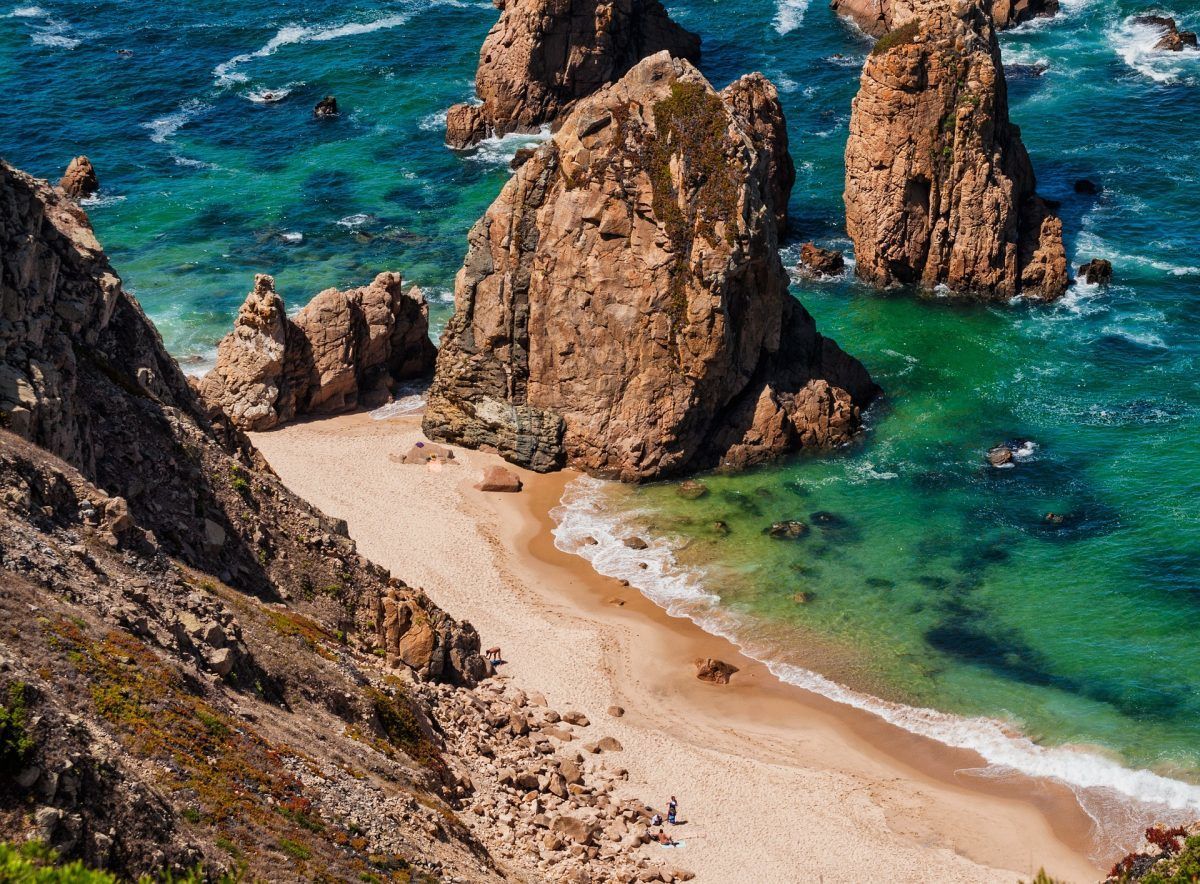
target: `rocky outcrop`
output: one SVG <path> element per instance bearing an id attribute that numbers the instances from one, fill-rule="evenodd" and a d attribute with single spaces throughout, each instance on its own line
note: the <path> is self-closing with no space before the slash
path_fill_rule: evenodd
<path id="1" fill-rule="evenodd" d="M 1186 48 L 1195 49 L 1199 46 L 1196 32 L 1180 31 L 1176 21 L 1173 17 L 1151 14 L 1135 16 L 1134 22 L 1156 28 L 1163 34 L 1154 47 L 1155 50 L 1173 51 L 1177 52 L 1182 51 Z"/>
<path id="2" fill-rule="evenodd" d="M 788 292 L 788 279 L 778 255 L 772 166 L 781 163 L 729 93 L 720 96 L 691 65 L 664 52 L 638 63 L 621 81 L 578 103 L 554 137 L 519 169 L 469 235 L 468 255 L 456 281 L 456 311 L 444 335 L 423 424 L 430 437 L 495 450 L 514 462 L 542 472 L 569 464 L 595 474 L 639 481 L 714 465 L 745 466 L 796 448 L 834 447 L 852 439 L 860 427 L 860 413 L 877 391 L 863 367 L 816 331 L 813 319 Z"/>
<path id="3" fill-rule="evenodd" d="M 805 272 L 818 277 L 825 277 L 840 274 L 844 269 L 845 264 L 842 252 L 819 247 L 811 242 L 802 244 L 800 256 L 800 268 Z"/>
<path id="4" fill-rule="evenodd" d="M 775 217 L 780 239 L 786 230 L 788 204 L 796 176 L 794 163 L 789 152 L 786 122 L 776 86 L 760 73 L 752 73 L 739 78 L 722 91 L 721 98 L 732 115 L 736 117 L 744 130 L 750 134 L 759 152 L 767 157 L 767 170 L 769 205 Z"/>
<path id="5" fill-rule="evenodd" d="M 97 174 L 90 160 L 85 156 L 78 156 L 73 159 L 68 166 L 59 184 L 64 193 L 75 199 L 81 199 L 95 194 L 99 189 L 99 183 Z"/>
<path id="6" fill-rule="evenodd" d="M 198 389 L 208 406 L 225 412 L 236 427 L 246 430 L 265 430 L 304 414 L 329 414 L 384 403 L 394 382 L 425 376 L 432 370 L 436 351 L 428 336 L 428 306 L 416 287 L 405 294 L 400 274 L 382 272 L 370 285 L 345 291 L 330 288 L 318 294 L 291 320 L 270 276 L 260 275 L 240 310 L 233 331 L 219 343 L 217 366 L 200 381 Z"/>
<path id="7" fill-rule="evenodd" d="M 918 15 L 921 8 L 929 0 L 831 0 L 830 6 L 838 14 L 855 23 L 859 28 L 872 37 L 879 37 L 901 26 Z M 1059 10 L 1059 0 L 991 0 L 990 12 L 997 28 L 1005 29 L 1034 18 L 1055 16 Z"/>
<path id="8" fill-rule="evenodd" d="M 701 39 L 673 22 L 659 0 L 508 0 L 498 3 L 502 15 L 484 42 L 476 75 L 476 92 L 482 105 L 455 105 L 447 114 L 447 144 L 464 149 L 490 134 L 534 131 L 561 118 L 575 102 L 618 80 L 641 59 L 661 51 L 696 62 L 699 57 Z"/>
<path id="9" fill-rule="evenodd" d="M 1018 128 L 1009 121 L 1006 89 L 994 27 L 977 1 L 922 0 L 921 14 L 881 39 L 867 59 L 854 103 L 846 152 L 846 228 L 855 245 L 856 273 L 876 285 L 911 284 L 929 288 L 944 285 L 953 293 L 989 298 L 1054 299 L 1062 294 L 1069 280 L 1060 221 L 1050 203 L 1036 195 L 1036 179 Z"/>
<path id="10" fill-rule="evenodd" d="M 336 98 L 332 96 L 324 96 L 314 107 L 313 113 L 315 118 L 322 119 L 329 119 L 339 116 L 339 107 Z"/>
<path id="11" fill-rule="evenodd" d="M 1104 259 L 1093 259 L 1078 267 L 1078 274 L 1090 285 L 1107 285 L 1112 281 L 1113 269 L 1111 262 Z"/>

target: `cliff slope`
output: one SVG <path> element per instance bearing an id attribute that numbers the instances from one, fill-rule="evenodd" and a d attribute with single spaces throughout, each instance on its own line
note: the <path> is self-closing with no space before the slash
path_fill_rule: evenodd
<path id="1" fill-rule="evenodd" d="M 920 15 L 881 39 L 865 63 L 858 95 L 854 100 L 847 145 L 845 200 L 848 232 L 855 245 L 856 272 L 862 279 L 883 286 L 899 283 L 932 288 L 944 284 L 951 292 L 990 298 L 1054 299 L 1064 292 L 1069 280 L 1060 219 L 1054 213 L 1054 206 L 1037 195 L 1035 175 L 1017 127 L 1009 121 L 1006 84 L 994 27 L 980 4 L 969 0 L 920 0 Z"/>
<path id="2" fill-rule="evenodd" d="M 788 279 L 778 256 L 776 206 L 790 188 L 777 171 L 791 166 L 783 141 L 769 136 L 783 113 L 765 79 L 748 78 L 719 95 L 690 64 L 663 52 L 642 61 L 617 83 L 578 103 L 552 139 L 522 166 L 469 234 L 468 255 L 456 281 L 456 312 L 444 335 L 424 421 L 428 435 L 474 447 L 489 446 L 516 462 L 543 471 L 566 465 L 635 482 L 714 465 L 743 466 L 794 448 L 835 446 L 851 439 L 876 388 L 861 365 L 816 331 L 812 318 L 788 293 Z"/>
<path id="3" fill-rule="evenodd" d="M 849 19 L 870 36 L 879 37 L 900 27 L 917 15 L 924 0 L 831 0 L 830 6 L 837 13 Z M 1037 17 L 1055 16 L 1059 10 L 1059 0 L 990 0 L 990 13 L 997 28 L 1005 29 Z"/>

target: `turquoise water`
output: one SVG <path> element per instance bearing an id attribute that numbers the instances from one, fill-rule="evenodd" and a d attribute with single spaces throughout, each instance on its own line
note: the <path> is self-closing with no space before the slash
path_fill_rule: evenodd
<path id="1" fill-rule="evenodd" d="M 782 675 L 951 742 L 976 747 L 992 762 L 1062 777 L 1097 799 L 1135 796 L 1193 812 L 1200 808 L 1200 695 L 1200 395 L 1195 380 L 1200 349 L 1200 214 L 1194 201 L 1200 165 L 1200 53 L 1154 53 L 1154 35 L 1128 23 L 1143 3 L 1064 0 L 1062 16 L 1003 36 L 1006 62 L 1049 66 L 1043 77 L 1012 79 L 1009 93 L 1045 195 L 1061 201 L 1072 259 L 1110 258 L 1117 281 L 1106 291 L 1078 285 L 1055 307 L 979 307 L 869 291 L 849 278 L 794 288 L 824 330 L 866 363 L 887 392 L 863 445 L 824 460 L 804 458 L 737 477 L 707 477 L 708 496 L 685 502 L 670 484 L 633 490 L 582 485 L 559 538 L 569 548 L 583 531 L 615 539 L 635 529 L 659 538 L 639 570 L 619 543 L 599 545 L 597 567 L 621 571 L 669 607 L 734 636 Z M 517 139 L 490 145 L 468 158 L 442 147 L 440 111 L 470 96 L 477 48 L 497 14 L 489 2 L 333 2 L 208 4 L 47 0 L 0 17 L 0 69 L 8 86 L 0 111 L 0 155 L 36 174 L 57 178 L 72 155 L 86 151 L 98 168 L 104 190 L 89 210 L 113 261 L 182 360 L 206 360 L 258 272 L 272 272 L 293 307 L 325 286 L 359 284 L 383 269 L 398 269 L 430 294 L 436 328 L 444 322 L 468 227 L 498 192 Z M 787 244 L 790 262 L 804 239 L 842 246 L 841 175 L 849 105 L 867 45 L 819 2 L 682 0 L 670 5 L 678 20 L 705 36 L 703 70 L 718 87 L 755 68 L 776 80 L 785 103 L 798 172 Z M 1031 443 L 1015 469 L 993 470 L 982 461 L 988 446 L 1007 440 Z M 802 518 L 813 531 L 795 542 L 772 540 L 761 529 L 781 518 Z M 309 109 L 326 92 L 337 95 L 344 115 L 334 122 L 313 121 Z M 1166 8 L 1185 28 L 1200 28 L 1200 3 L 1178 0 Z M 1099 197 L 1076 196 L 1071 182 L 1085 176 L 1104 185 Z M 291 89 L 281 103 L 256 103 L 255 92 Z"/>

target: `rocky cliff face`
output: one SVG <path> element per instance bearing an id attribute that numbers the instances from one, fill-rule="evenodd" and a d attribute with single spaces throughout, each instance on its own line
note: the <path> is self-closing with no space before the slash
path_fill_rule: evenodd
<path id="1" fill-rule="evenodd" d="M 903 25 L 918 15 L 918 11 L 928 0 L 831 0 L 830 6 L 836 12 L 852 21 L 870 36 L 879 37 Z M 1054 16 L 1059 10 L 1059 0 L 990 0 L 990 13 L 997 28 L 1006 29 L 1033 18 Z"/>
<path id="2" fill-rule="evenodd" d="M 476 78 L 476 92 L 483 105 L 457 105 L 448 112 L 447 141 L 452 147 L 465 148 L 491 133 L 500 135 L 520 131 L 533 131 L 560 118 L 574 102 L 619 79 L 641 59 L 661 51 L 698 62 L 701 39 L 672 22 L 659 0 L 508 0 L 498 3 L 502 15 L 483 43 Z"/>
<path id="3" fill-rule="evenodd" d="M 288 492 L 247 440 L 222 418 L 210 420 L 149 322 L 109 266 L 82 211 L 59 190 L 0 164 L 0 421 L 0 575 L 7 631 L 0 643 L 6 710 L 29 707 L 30 738 L 16 760 L 3 748 L 0 790 L 14 790 L 16 814 L 0 813 L 3 837 L 25 836 L 32 818 L 38 834 L 63 851 L 132 875 L 163 864 L 230 863 L 213 845 L 231 817 L 246 849 L 285 835 L 309 843 L 317 839 L 269 809 L 274 801 L 316 801 L 282 765 L 277 749 L 297 723 L 279 707 L 358 721 L 373 714 L 363 684 L 326 659 L 363 654 L 410 677 L 472 683 L 489 673 L 473 628 L 452 621 L 423 595 L 359 556 L 345 529 Z M 351 876 L 355 860 L 333 842 L 321 841 L 310 870 Z M 416 827 L 402 837 L 372 839 L 382 852 L 432 857 L 428 836 Z M 445 852 L 464 870 L 478 871 L 469 837 Z M 180 754 L 216 764 L 217 770 L 171 767 Z M 252 721 L 260 705 L 270 723 L 255 729 L 237 717 L 239 704 Z M 384 598 L 406 617 L 384 632 Z M 252 857 L 258 875 L 273 874 L 269 851 Z M 178 813 L 191 806 L 205 825 L 184 826 Z M 413 780 L 400 764 L 393 772 L 400 782 Z"/>
<path id="4" fill-rule="evenodd" d="M 446 330 L 425 417 L 425 431 L 434 438 L 494 448 L 513 461 L 543 471 L 570 464 L 593 473 L 636 482 L 718 464 L 743 466 L 798 447 L 829 447 L 849 441 L 858 430 L 860 411 L 877 391 L 863 367 L 816 331 L 812 318 L 791 296 L 777 249 L 776 208 L 787 189 L 771 171 L 791 166 L 780 137 L 782 110 L 765 80 L 749 77 L 719 95 L 690 64 L 664 52 L 640 62 L 621 81 L 578 103 L 552 140 L 525 162 L 470 233 L 468 255 L 456 281 L 456 312 Z"/>
<path id="5" fill-rule="evenodd" d="M 437 353 L 428 335 L 428 307 L 418 289 L 405 294 L 400 274 L 383 272 L 369 286 L 343 291 L 331 288 L 320 293 L 291 320 L 270 276 L 260 275 L 239 312 L 234 329 L 219 345 L 217 366 L 198 384 L 199 393 L 210 407 L 225 412 L 236 427 L 250 431 L 265 430 L 304 414 L 331 414 L 386 402 L 392 383 L 430 374 Z"/>
<path id="6" fill-rule="evenodd" d="M 1052 205 L 1035 194 L 1036 180 L 1018 128 L 1009 121 L 1006 88 L 997 41 L 990 19 L 978 3 L 964 0 L 949 3 L 924 1 L 918 16 L 880 40 L 865 64 L 858 96 L 854 100 L 846 153 L 846 229 L 854 242 L 857 275 L 877 285 L 913 284 L 928 288 L 944 284 L 953 292 L 991 298 L 1053 299 L 1063 294 L 1069 280 L 1060 222 Z"/>

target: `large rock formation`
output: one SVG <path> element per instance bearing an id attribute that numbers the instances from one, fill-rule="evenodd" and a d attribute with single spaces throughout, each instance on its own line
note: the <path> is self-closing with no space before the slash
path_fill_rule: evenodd
<path id="1" fill-rule="evenodd" d="M 437 352 L 428 336 L 428 307 L 418 288 L 405 294 L 400 274 L 382 272 L 370 285 L 345 291 L 330 288 L 318 294 L 291 320 L 270 276 L 260 275 L 240 310 L 233 330 L 219 345 L 217 366 L 199 382 L 199 392 L 210 406 L 224 411 L 235 425 L 246 430 L 265 430 L 304 414 L 335 413 L 385 402 L 392 382 L 429 375 Z"/>
<path id="2" fill-rule="evenodd" d="M 877 391 L 864 368 L 818 332 L 810 315 L 792 298 L 778 253 L 775 211 L 781 189 L 770 171 L 786 167 L 779 139 L 763 138 L 758 122 L 783 118 L 765 81 L 754 77 L 719 95 L 691 65 L 664 52 L 639 62 L 621 81 L 578 103 L 554 137 L 519 169 L 469 235 L 468 255 L 456 281 L 456 310 L 444 336 L 424 421 L 427 434 L 473 447 L 492 447 L 514 462 L 542 471 L 570 464 L 595 474 L 639 481 L 718 464 L 743 466 L 798 447 L 829 447 L 849 441 L 858 430 L 860 411 Z"/>
<path id="3" fill-rule="evenodd" d="M 69 196 L 76 199 L 81 199 L 95 194 L 99 189 L 98 177 L 93 165 L 86 156 L 78 156 L 73 159 L 68 166 L 59 184 L 60 188 Z"/>
<path id="4" fill-rule="evenodd" d="M 831 0 L 830 7 L 840 15 L 852 21 L 870 36 L 879 37 L 901 26 L 916 16 L 919 9 L 929 0 Z M 1059 10 L 1059 0 L 991 0 L 990 12 L 997 28 L 1006 29 L 1033 18 L 1055 16 Z"/>
<path id="5" fill-rule="evenodd" d="M 854 101 L 847 146 L 845 199 L 848 232 L 855 244 L 856 274 L 877 285 L 913 284 L 931 288 L 944 284 L 953 292 L 991 298 L 1057 298 L 1069 282 L 1060 221 L 1051 204 L 1037 196 L 1034 172 L 1017 127 L 1009 122 L 1006 88 L 995 31 L 985 11 L 972 0 L 923 0 L 920 15 L 881 39 L 865 63 L 859 93 Z"/>
<path id="6" fill-rule="evenodd" d="M 448 111 L 447 142 L 453 147 L 466 148 L 491 133 L 528 132 L 556 121 L 578 100 L 619 79 L 641 59 L 663 50 L 694 62 L 699 60 L 700 38 L 672 22 L 659 0 L 498 0 L 502 15 L 483 43 L 476 78 L 476 92 L 483 105 L 456 105 Z"/>

